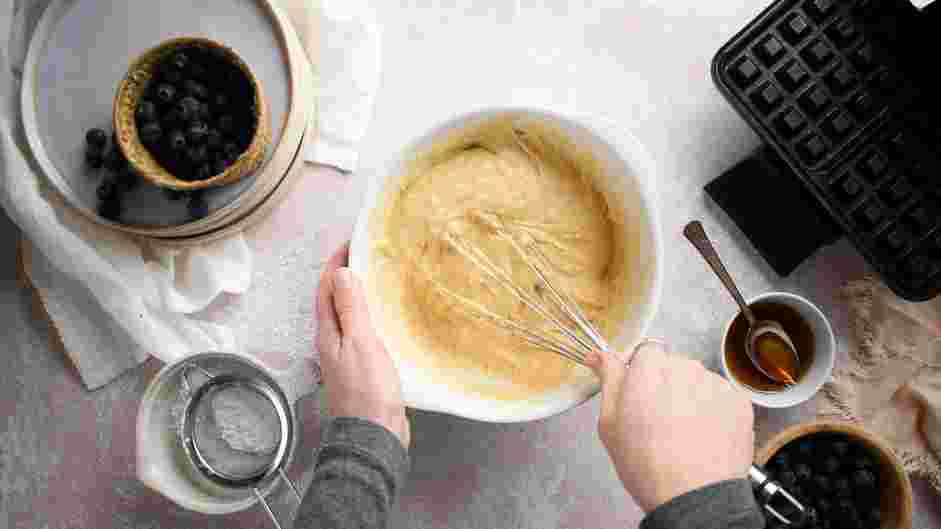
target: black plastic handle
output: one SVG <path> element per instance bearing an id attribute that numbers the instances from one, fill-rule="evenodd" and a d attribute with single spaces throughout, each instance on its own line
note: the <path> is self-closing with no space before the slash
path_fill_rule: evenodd
<path id="1" fill-rule="evenodd" d="M 831 218 L 829 214 L 778 154 L 769 147 L 761 147 L 705 187 L 706 192 L 726 213 L 742 231 L 775 272 L 783 277 L 788 276 L 801 263 L 822 247 L 833 243 L 843 236 L 842 230 Z"/>

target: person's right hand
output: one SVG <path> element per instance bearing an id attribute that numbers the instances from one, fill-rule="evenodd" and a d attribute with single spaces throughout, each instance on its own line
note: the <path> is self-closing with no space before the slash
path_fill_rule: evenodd
<path id="1" fill-rule="evenodd" d="M 722 481 L 746 477 L 754 454 L 753 411 L 748 398 L 722 378 L 706 370 L 700 362 L 668 355 L 661 345 L 648 341 L 636 350 L 630 368 L 614 355 L 600 353 L 591 358 L 590 365 L 602 381 L 602 407 L 599 425 L 599 434 L 626 489 L 646 512 L 688 492 Z"/>

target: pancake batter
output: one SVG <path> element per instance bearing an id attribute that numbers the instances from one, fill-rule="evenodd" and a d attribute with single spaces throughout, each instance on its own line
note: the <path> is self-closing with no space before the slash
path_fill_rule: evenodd
<path id="1" fill-rule="evenodd" d="M 381 288 L 384 304 L 397 304 L 417 349 L 432 353 L 398 352 L 444 373 L 479 372 L 479 377 L 459 377 L 464 388 L 491 398 L 518 400 L 559 388 L 581 367 L 537 347 L 469 313 L 453 297 L 443 294 L 442 287 L 529 327 L 551 329 L 543 320 L 477 268 L 445 241 L 444 233 L 455 233 L 481 248 L 494 262 L 512 274 L 515 283 L 539 294 L 542 286 L 517 253 L 479 218 L 499 218 L 513 233 L 533 238 L 552 265 L 548 273 L 552 283 L 572 296 L 608 338 L 617 324 L 614 307 L 620 302 L 622 270 L 617 229 L 604 196 L 591 186 L 599 165 L 590 158 L 580 158 L 560 134 L 533 124 L 521 125 L 503 120 L 489 122 L 436 147 L 413 162 L 398 193 L 387 201 L 385 232 L 377 243 L 388 288 Z"/>

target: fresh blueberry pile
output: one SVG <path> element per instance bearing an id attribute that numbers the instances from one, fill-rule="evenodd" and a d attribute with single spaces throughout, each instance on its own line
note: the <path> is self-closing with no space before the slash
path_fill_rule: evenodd
<path id="1" fill-rule="evenodd" d="M 880 529 L 883 517 L 880 507 L 881 479 L 878 466 L 864 447 L 856 445 L 848 436 L 834 434 L 818 434 L 798 439 L 787 445 L 773 457 L 768 466 L 771 475 L 805 506 L 811 509 L 803 527 L 823 529 Z M 767 529 L 777 529 L 786 527 L 769 517 Z"/>
<path id="2" fill-rule="evenodd" d="M 136 122 L 142 142 L 161 165 L 178 178 L 187 181 L 204 180 L 224 172 L 249 147 L 257 126 L 254 90 L 248 76 L 237 66 L 229 62 L 220 51 L 197 46 L 177 50 L 157 66 L 155 76 L 149 83 L 135 110 Z"/>
<path id="3" fill-rule="evenodd" d="M 99 201 L 98 214 L 106 219 L 118 221 L 123 211 L 122 200 L 122 194 L 139 186 L 141 181 L 138 175 L 130 168 L 113 135 L 109 143 L 109 135 L 101 128 L 92 128 L 85 134 L 85 159 L 88 166 L 94 169 L 104 168 L 106 174 L 96 191 Z"/>
<path id="4" fill-rule="evenodd" d="M 142 180 L 131 168 L 118 145 L 116 138 L 112 134 L 109 143 L 109 136 L 102 128 L 92 128 L 85 134 L 85 159 L 88 166 L 93 169 L 103 169 L 105 174 L 96 191 L 98 202 L 98 213 L 101 217 L 114 221 L 119 221 L 123 212 L 123 198 L 125 194 L 141 185 Z M 208 204 L 202 191 L 184 192 L 171 189 L 163 189 L 169 199 L 174 201 L 188 198 L 188 207 L 190 215 L 196 219 L 208 216 Z"/>

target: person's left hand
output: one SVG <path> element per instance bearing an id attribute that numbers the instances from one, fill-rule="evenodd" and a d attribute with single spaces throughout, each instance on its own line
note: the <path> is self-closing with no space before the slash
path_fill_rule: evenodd
<path id="1" fill-rule="evenodd" d="M 410 429 L 403 403 L 399 376 L 393 362 L 384 345 L 376 334 L 370 315 L 363 286 L 348 267 L 349 247 L 348 242 L 330 259 L 321 278 L 317 298 L 318 335 L 317 340 L 329 414 L 335 417 L 356 417 L 381 425 L 396 435 L 407 449 L 410 443 Z"/>

